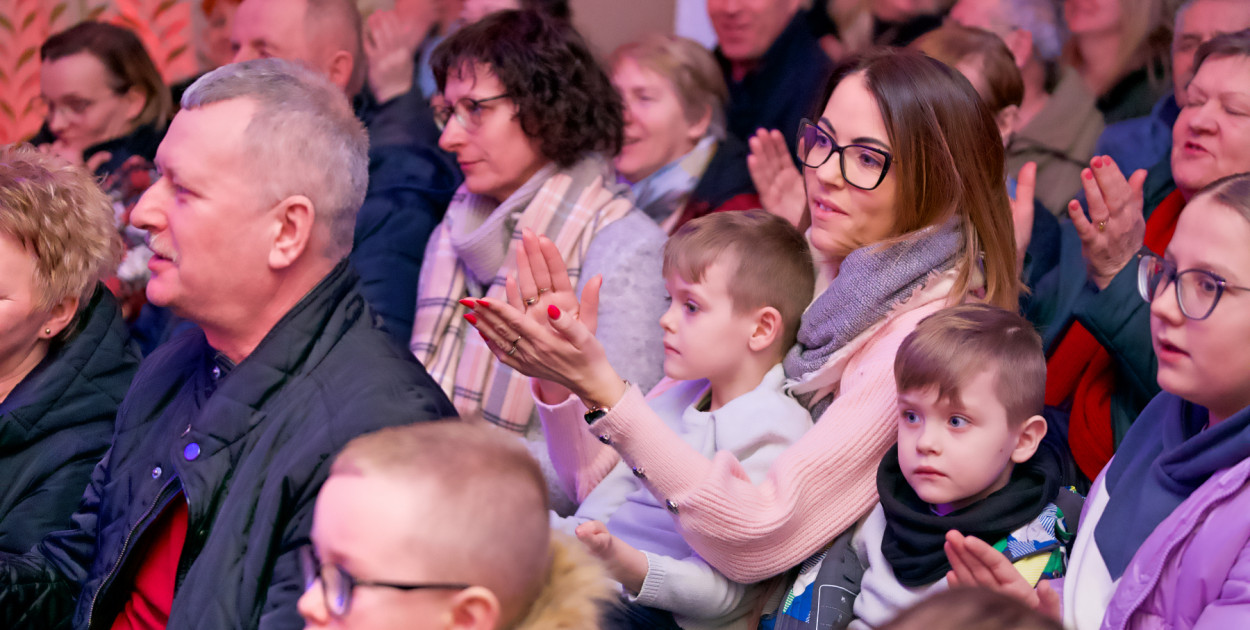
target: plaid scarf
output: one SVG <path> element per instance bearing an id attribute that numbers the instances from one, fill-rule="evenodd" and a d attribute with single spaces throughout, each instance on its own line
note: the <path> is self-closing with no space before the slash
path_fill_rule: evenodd
<path id="1" fill-rule="evenodd" d="M 463 318 L 466 309 L 457 302 L 465 297 L 505 300 L 505 277 L 516 272 L 516 251 L 524 227 L 550 238 L 562 254 L 572 281 L 577 283 L 588 246 L 600 229 L 626 215 L 634 207 L 623 187 L 612 185 L 608 161 L 595 155 L 561 171 L 550 165 L 536 173 L 525 185 L 500 204 L 469 192 L 462 186 L 454 196 L 443 223 L 434 231 L 426 250 L 419 281 L 415 323 L 410 348 L 451 399 L 463 418 L 481 418 L 521 434 L 527 430 L 534 407 L 528 378 L 498 362 L 479 335 L 467 334 L 471 328 Z"/>
<path id="2" fill-rule="evenodd" d="M 677 221 L 686 205 L 690 195 L 705 172 L 718 146 L 717 140 L 711 134 L 700 140 L 691 151 L 631 186 L 638 207 L 659 224 L 669 234 L 673 233 Z"/>

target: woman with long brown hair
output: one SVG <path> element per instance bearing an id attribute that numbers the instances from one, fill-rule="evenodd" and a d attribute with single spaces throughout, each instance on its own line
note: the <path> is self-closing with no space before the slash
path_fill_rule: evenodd
<path id="1" fill-rule="evenodd" d="M 779 458 L 761 485 L 749 482 L 738 461 L 724 452 L 711 459 L 698 455 L 649 409 L 639 388 L 621 381 L 582 321 L 592 315 L 599 296 L 584 292 L 579 303 L 555 269 L 542 261 L 552 245 L 532 237 L 526 247 L 533 273 L 520 283 L 537 282 L 543 299 L 529 306 L 489 299 L 475 309 L 479 328 L 501 362 L 545 381 L 540 390 L 554 417 L 543 420 L 552 457 L 566 485 L 582 497 L 622 458 L 670 508 L 687 542 L 708 562 L 733 580 L 753 583 L 799 564 L 863 516 L 877 499 L 876 470 L 882 456 L 894 442 L 897 408 L 893 364 L 898 345 L 922 318 L 949 305 L 975 299 L 1014 309 L 1019 293 L 1009 202 L 1005 188 L 1002 144 L 993 117 L 969 83 L 948 66 L 915 52 L 882 50 L 849 60 L 836 69 L 824 92 L 821 108 L 799 131 L 798 156 L 803 165 L 811 227 L 809 239 L 820 266 L 819 295 L 803 316 L 797 342 L 783 362 L 790 388 L 818 422 Z M 560 398 L 551 383 L 566 388 L 575 395 Z M 589 431 L 581 416 L 588 409 Z"/>

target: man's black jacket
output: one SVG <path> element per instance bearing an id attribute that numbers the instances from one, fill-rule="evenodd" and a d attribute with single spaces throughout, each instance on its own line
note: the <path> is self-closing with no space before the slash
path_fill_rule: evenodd
<path id="1" fill-rule="evenodd" d="M 0 628 L 108 628 L 130 594 L 129 578 L 143 558 L 133 552 L 146 530 L 173 499 L 188 501 L 188 531 L 179 566 L 169 628 L 302 628 L 295 604 L 303 589 L 296 549 L 308 539 L 314 501 L 335 453 L 353 437 L 385 427 L 454 416 L 453 406 L 416 361 L 387 338 L 359 292 L 355 275 L 343 262 L 275 326 L 250 356 L 233 368 L 210 347 L 198 329 L 176 337 L 146 359 L 120 409 L 112 448 L 94 471 L 71 530 L 51 534 L 25 556 L 0 556 Z"/>

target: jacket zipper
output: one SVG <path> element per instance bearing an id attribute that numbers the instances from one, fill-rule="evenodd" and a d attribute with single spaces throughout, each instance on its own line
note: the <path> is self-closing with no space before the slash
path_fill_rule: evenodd
<path id="1" fill-rule="evenodd" d="M 147 509 L 136 524 L 127 534 L 116 560 L 94 593 L 88 610 L 87 625 L 88 630 L 93 627 L 94 607 L 99 596 L 107 587 L 122 563 L 130 546 L 135 533 L 144 522 L 148 519 L 159 504 L 168 504 L 170 497 L 165 496 L 168 490 L 176 479 L 175 477 L 166 482 L 159 492 L 156 499 Z"/>

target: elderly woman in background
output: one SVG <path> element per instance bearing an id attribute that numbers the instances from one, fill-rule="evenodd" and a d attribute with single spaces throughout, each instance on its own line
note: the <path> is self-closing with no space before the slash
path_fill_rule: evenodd
<path id="1" fill-rule="evenodd" d="M 1250 175 L 1242 174 L 1215 181 L 1190 200 L 1163 255 L 1145 254 L 1133 269 L 1141 299 L 1149 311 L 1151 345 L 1158 358 L 1158 383 L 1163 391 L 1142 411 L 1107 468 L 1096 479 L 1085 506 L 1062 591 L 1063 626 L 1080 630 L 1241 628 L 1250 614 L 1247 580 L 1250 569 L 1250 441 L 1250 359 L 1243 342 L 1250 337 L 1250 204 Z M 952 584 L 980 584 L 1004 590 L 1057 614 L 1058 597 L 1047 587 L 1032 590 L 1001 554 L 981 542 L 949 533 L 947 552 L 954 568 Z"/>
<path id="2" fill-rule="evenodd" d="M 531 305 L 541 297 L 537 287 L 526 284 L 505 286 L 505 278 L 526 263 L 515 255 L 523 231 L 544 235 L 556 243 L 562 260 L 577 284 L 606 285 L 599 321 L 600 339 L 627 377 L 648 387 L 660 380 L 662 360 L 661 332 L 654 324 L 665 309 L 660 256 L 665 233 L 630 201 L 627 187 L 617 184 L 609 158 L 621 147 L 623 123 L 621 100 L 580 36 L 565 24 L 529 11 L 501 11 L 455 32 L 435 52 L 432 66 L 446 104 L 435 109 L 443 130 L 439 146 L 455 155 L 465 178 L 427 248 L 419 282 L 416 318 L 410 347 L 466 418 L 482 419 L 524 434 L 535 411 L 528 378 L 496 360 L 484 340 L 472 330 L 473 315 L 465 308 L 482 297 L 504 300 L 507 291 L 516 291 Z"/>
<path id="3" fill-rule="evenodd" d="M 0 149 L 0 373 L 0 480 L 0 552 L 24 553 L 47 533 L 68 527 L 93 469 L 110 445 L 116 411 L 138 367 L 138 358 L 116 302 L 98 280 L 110 274 L 120 250 L 113 224 L 111 205 L 86 172 L 28 149 Z"/>
<path id="4" fill-rule="evenodd" d="M 1149 307 L 1136 297 L 1136 263 L 1141 252 L 1164 253 L 1189 199 L 1210 182 L 1232 174 L 1250 172 L 1250 128 L 1243 120 L 1250 98 L 1250 34 L 1249 30 L 1215 37 L 1201 46 L 1195 58 L 1195 76 L 1189 85 L 1187 102 L 1174 125 L 1171 159 L 1172 182 L 1143 202 L 1143 187 L 1148 173 L 1139 170 L 1127 180 L 1113 161 L 1097 155 L 1081 176 L 1089 202 L 1088 215 L 1075 200 L 1067 207 L 1071 222 L 1063 226 L 1058 265 L 1036 284 L 1025 314 L 1040 327 L 1048 354 L 1046 413 L 1049 425 L 1065 438 L 1084 477 L 1094 479 L 1118 447 L 1133 420 L 1159 391 L 1155 378 L 1157 358 L 1150 345 Z"/>
<path id="5" fill-rule="evenodd" d="M 619 173 L 632 187 L 637 206 L 671 233 L 691 219 L 719 210 L 743 210 L 761 207 L 746 167 L 746 144 L 726 133 L 724 108 L 729 94 L 716 59 L 697 42 L 673 35 L 653 35 L 618 48 L 611 58 L 612 81 L 625 103 L 624 144 L 614 163 Z"/>

